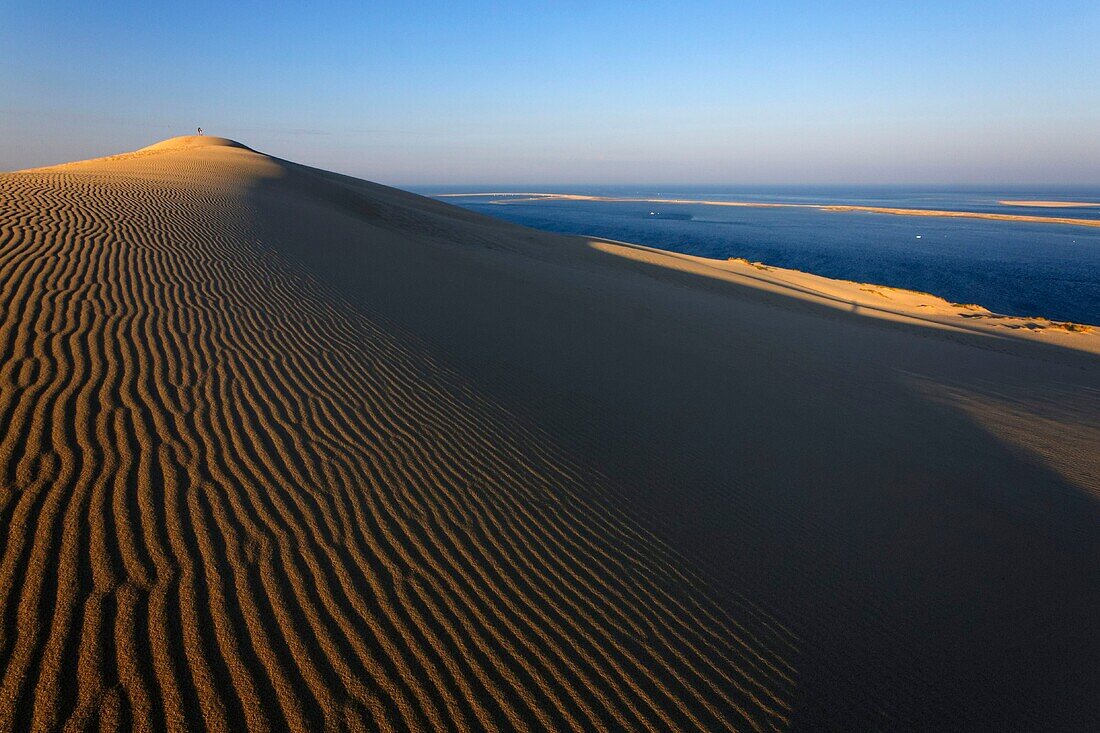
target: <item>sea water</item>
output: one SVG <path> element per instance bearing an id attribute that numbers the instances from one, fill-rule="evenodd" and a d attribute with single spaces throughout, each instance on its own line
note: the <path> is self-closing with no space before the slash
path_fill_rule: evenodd
<path id="1" fill-rule="evenodd" d="M 549 200 L 496 202 L 502 197 L 446 197 L 445 201 L 502 219 L 548 231 L 596 236 L 718 259 L 738 257 L 825 276 L 930 292 L 954 302 L 979 304 L 997 313 L 1100 324 L 1100 228 L 1026 222 L 903 216 L 866 212 L 831 212 L 814 209 L 729 207 L 699 204 Z M 1100 208 L 1038 208 L 1002 205 L 1001 200 L 1100 202 L 1100 189 L 940 189 L 785 187 L 781 188 L 512 186 L 422 189 L 420 193 L 539 192 L 654 199 L 662 198 L 804 204 L 827 204 L 966 211 L 1100 220 Z"/>

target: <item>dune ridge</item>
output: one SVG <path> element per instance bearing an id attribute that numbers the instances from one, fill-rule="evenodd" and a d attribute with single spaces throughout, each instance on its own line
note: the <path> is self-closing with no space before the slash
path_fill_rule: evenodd
<path id="1" fill-rule="evenodd" d="M 1007 726 L 1075 730 L 1097 715 L 1096 639 L 1084 636 L 1100 597 L 1097 579 L 1100 407 L 1096 333 L 1066 332 L 917 294 L 614 243 L 533 232 L 415 195 L 270 157 L 231 141 L 191 136 L 116 156 L 0 176 L 0 729 L 299 730 L 756 730 Z"/>
<path id="2" fill-rule="evenodd" d="M 688 569 L 601 493 L 601 479 L 564 458 L 547 441 L 310 280 L 251 227 L 245 190 L 252 176 L 307 176 L 237 145 L 224 146 L 207 139 L 0 179 L 3 385 L 3 553 L 0 565 L 1 730 L 69 725 L 266 730 L 448 728 L 778 727 L 785 721 L 785 633 L 778 627 L 747 633 L 707 597 Z M 326 195 L 323 184 L 309 178 L 296 184 Z"/>

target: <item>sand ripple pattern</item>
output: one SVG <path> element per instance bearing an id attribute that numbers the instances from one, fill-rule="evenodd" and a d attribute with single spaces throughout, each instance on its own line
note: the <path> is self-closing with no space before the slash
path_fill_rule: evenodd
<path id="1" fill-rule="evenodd" d="M 422 355 L 404 336 L 344 302 L 253 226 L 258 213 L 246 191 L 253 152 L 187 157 L 147 155 L 114 171 L 73 167 L 0 175 L 0 730 L 275 730 L 534 729 L 569 730 L 783 728 L 794 677 L 790 634 L 747 604 L 737 612 L 709 600 L 705 585 L 674 552 L 651 536 L 602 477 L 576 463 L 537 431 Z"/>

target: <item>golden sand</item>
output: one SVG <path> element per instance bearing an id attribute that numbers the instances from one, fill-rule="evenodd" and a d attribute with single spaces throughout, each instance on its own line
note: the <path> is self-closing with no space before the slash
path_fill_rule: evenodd
<path id="1" fill-rule="evenodd" d="M 1098 712 L 1100 497 L 1100 336 L 1038 319 L 1011 319 L 910 291 L 838 281 L 741 262 L 716 262 L 626 244 L 538 233 L 397 190 L 281 161 L 224 140 L 185 138 L 113 157 L 0 177 L 0 730 L 376 730 L 437 729 L 670 730 L 1088 728 Z"/>

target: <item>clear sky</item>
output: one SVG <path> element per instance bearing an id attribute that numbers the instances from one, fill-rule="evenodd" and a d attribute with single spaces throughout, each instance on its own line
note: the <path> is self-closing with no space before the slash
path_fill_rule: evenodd
<path id="1" fill-rule="evenodd" d="M 507 183 L 991 183 L 1100 184 L 1100 4 L 1099 0 L 867 2 L 652 2 L 603 0 L 522 2 L 204 2 L 0 0 L 0 171 L 125 151 L 201 127 L 281 157 L 392 184 Z"/>

